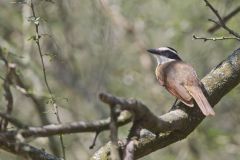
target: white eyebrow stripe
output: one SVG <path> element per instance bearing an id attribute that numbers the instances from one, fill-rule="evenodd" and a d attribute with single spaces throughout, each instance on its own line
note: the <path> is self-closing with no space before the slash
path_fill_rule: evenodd
<path id="1" fill-rule="evenodd" d="M 177 52 L 167 47 L 162 47 L 158 48 L 158 50 L 163 51 L 170 51 L 177 54 Z"/>

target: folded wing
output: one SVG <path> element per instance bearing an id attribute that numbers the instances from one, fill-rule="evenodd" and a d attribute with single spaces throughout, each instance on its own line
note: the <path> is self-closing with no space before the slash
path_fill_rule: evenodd
<path id="1" fill-rule="evenodd" d="M 215 113 L 208 101 L 204 95 L 200 87 L 198 86 L 186 86 L 188 85 L 184 86 L 186 89 L 194 99 L 204 115 L 206 116 L 211 115 L 215 115 Z"/>

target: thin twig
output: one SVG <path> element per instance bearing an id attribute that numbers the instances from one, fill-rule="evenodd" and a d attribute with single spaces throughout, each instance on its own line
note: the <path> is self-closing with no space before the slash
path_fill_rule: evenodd
<path id="1" fill-rule="evenodd" d="M 43 58 L 42 49 L 41 51 L 40 41 L 41 35 L 39 33 L 39 21 L 37 21 L 33 24 L 35 24 L 35 29 L 36 33 L 35 40 L 38 50 L 38 52 L 40 56 L 42 67 L 43 74 L 46 87 L 47 87 L 48 91 L 52 97 L 52 92 L 50 87 L 49 86 L 47 79 L 46 70 Z M 30 4 L 34 20 L 36 20 L 37 17 L 36 16 L 34 6 L 32 1 L 31 0 L 31 4 Z"/>
<path id="2" fill-rule="evenodd" d="M 92 144 L 89 146 L 89 149 L 93 149 L 96 143 L 97 138 L 100 132 L 98 131 L 96 131 Z"/>
<path id="3" fill-rule="evenodd" d="M 60 141 L 63 154 L 63 159 L 66 160 L 66 156 L 65 147 L 64 143 L 63 136 L 62 134 L 59 134 Z M 61 120 L 59 115 L 58 106 L 55 101 L 55 99 L 53 105 L 55 110 L 54 115 L 55 113 L 58 123 L 58 124 L 62 124 Z"/>
<path id="4" fill-rule="evenodd" d="M 238 6 L 238 7 L 234 9 L 234 10 L 224 17 L 222 19 L 225 24 L 233 17 L 239 13 L 240 11 L 240 6 Z M 213 33 L 221 27 L 222 26 L 220 26 L 217 24 L 215 24 L 215 25 L 208 29 L 209 34 L 210 33 Z"/>
<path id="5" fill-rule="evenodd" d="M 193 39 L 199 39 L 204 41 L 205 42 L 209 40 L 211 41 L 226 40 L 236 40 L 240 41 L 240 38 L 236 37 L 223 37 L 225 36 L 217 37 L 199 37 L 195 35 L 193 35 Z"/>
<path id="6" fill-rule="evenodd" d="M 32 0 L 30 1 L 30 5 L 32 12 L 34 20 L 35 28 L 36 33 L 35 40 L 37 46 L 41 61 L 43 74 L 44 78 L 44 81 L 48 91 L 51 97 L 52 102 L 53 100 L 53 105 L 55 110 L 55 114 L 57 118 L 58 123 L 61 124 L 61 122 L 58 109 L 58 104 L 57 106 L 56 101 L 53 96 L 52 91 L 48 83 L 47 79 L 46 70 L 43 58 L 42 49 L 41 51 L 40 41 L 41 35 L 39 33 L 39 20 L 38 22 L 37 17 L 35 13 L 34 5 L 32 1 Z M 63 154 L 63 159 L 66 160 L 66 156 L 64 143 L 63 141 L 63 137 L 60 133 L 60 138 L 61 146 Z"/>
<path id="7" fill-rule="evenodd" d="M 221 17 L 218 12 L 208 1 L 209 0 L 204 0 L 206 4 L 206 6 L 210 8 L 213 13 L 215 14 L 219 21 L 219 23 L 216 23 L 216 21 L 213 22 L 219 25 L 224 29 L 230 33 L 228 34 L 231 34 L 236 37 L 240 38 L 240 34 L 234 31 L 227 26 Z"/>

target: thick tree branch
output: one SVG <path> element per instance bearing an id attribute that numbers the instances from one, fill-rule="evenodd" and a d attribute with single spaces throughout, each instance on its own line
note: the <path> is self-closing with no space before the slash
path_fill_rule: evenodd
<path id="1" fill-rule="evenodd" d="M 140 122 L 143 127 L 149 130 L 154 133 L 163 133 L 157 136 L 147 131 L 144 131 L 136 146 L 135 153 L 136 158 L 139 158 L 148 154 L 154 151 L 169 145 L 185 138 L 199 125 L 204 118 L 205 118 L 201 112 L 198 107 L 190 108 L 181 103 L 178 104 L 176 108 L 174 108 L 169 112 L 159 117 L 159 118 L 149 111 L 146 106 L 139 102 L 134 100 L 127 100 L 120 98 L 115 97 L 105 94 L 101 94 L 101 100 L 109 104 L 118 104 L 122 106 L 122 109 L 126 109 L 134 112 L 135 116 L 138 116 L 142 118 L 141 122 Z M 222 62 L 215 68 L 206 76 L 202 80 L 208 99 L 212 106 L 213 106 L 219 102 L 221 98 L 237 85 L 239 84 L 240 80 L 240 48 L 231 55 L 226 59 Z M 93 155 L 92 159 L 97 159 L 101 157 L 108 157 L 109 149 L 109 143 L 101 148 Z M 118 142 L 123 146 L 127 145 L 126 144 L 126 140 Z"/>
<path id="2" fill-rule="evenodd" d="M 183 128 L 181 127 L 185 125 L 187 117 L 189 116 L 181 110 L 177 110 L 171 111 L 170 112 L 159 117 L 157 116 L 148 109 L 148 107 L 141 102 L 133 99 L 126 99 L 118 97 L 115 97 L 109 94 L 101 93 L 100 95 L 100 99 L 104 102 L 111 105 L 115 104 L 115 105 L 119 104 L 122 110 L 127 110 L 133 112 L 134 116 L 134 118 L 142 127 L 151 131 L 154 133 L 159 133 L 163 131 L 167 132 L 168 131 L 177 130 Z"/>

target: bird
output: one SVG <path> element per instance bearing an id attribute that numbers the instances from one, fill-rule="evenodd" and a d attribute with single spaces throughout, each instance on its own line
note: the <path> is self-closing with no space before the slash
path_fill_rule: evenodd
<path id="1" fill-rule="evenodd" d="M 195 70 L 191 65 L 183 61 L 179 56 L 178 52 L 174 48 L 168 47 L 159 47 L 161 48 L 148 49 L 147 51 L 153 54 L 157 61 L 157 66 L 155 71 L 156 77 L 162 87 L 163 86 L 170 94 L 176 97 L 176 99 L 173 105 L 176 105 L 176 102 L 179 100 L 189 107 L 194 107 L 194 100 L 198 106 L 203 114 L 203 115 L 208 116 L 212 115 L 214 117 L 215 113 L 204 94 L 201 87 L 202 85 L 201 81 L 199 80 Z"/>

